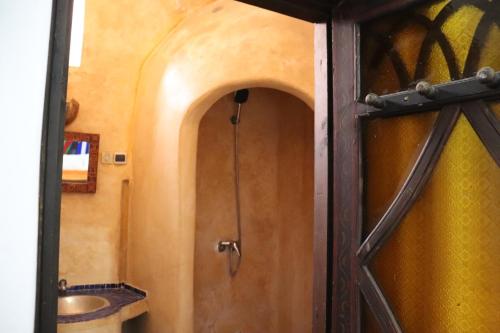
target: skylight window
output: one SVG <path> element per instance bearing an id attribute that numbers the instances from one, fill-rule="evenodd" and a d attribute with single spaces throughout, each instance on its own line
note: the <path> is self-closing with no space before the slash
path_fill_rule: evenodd
<path id="1" fill-rule="evenodd" d="M 85 9 L 85 0 L 74 0 L 73 8 L 72 21 L 71 36 L 71 40 L 69 60 L 69 67 L 80 67 L 82 58 L 83 45 L 84 33 Z"/>

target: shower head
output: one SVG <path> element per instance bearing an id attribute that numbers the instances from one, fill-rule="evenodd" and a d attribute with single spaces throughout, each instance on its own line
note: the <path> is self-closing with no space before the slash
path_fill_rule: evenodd
<path id="1" fill-rule="evenodd" d="M 242 104 L 247 102 L 249 95 L 249 90 L 247 89 L 243 89 L 236 91 L 234 97 L 234 102 L 238 104 Z"/>

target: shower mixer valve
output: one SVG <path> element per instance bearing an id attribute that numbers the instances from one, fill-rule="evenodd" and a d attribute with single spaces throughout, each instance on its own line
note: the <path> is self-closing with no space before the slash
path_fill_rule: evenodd
<path id="1" fill-rule="evenodd" d="M 241 256 L 240 247 L 238 241 L 219 241 L 218 246 L 218 251 L 222 253 L 228 250 L 232 252 L 236 252 L 236 253 L 239 257 Z"/>

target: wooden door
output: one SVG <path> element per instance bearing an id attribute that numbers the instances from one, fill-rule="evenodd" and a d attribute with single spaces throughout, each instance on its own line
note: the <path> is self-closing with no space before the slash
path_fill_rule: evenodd
<path id="1" fill-rule="evenodd" d="M 495 332 L 499 326 L 500 290 L 497 282 L 500 278 L 500 124 L 499 119 L 500 71 L 500 3 L 495 1 L 429 0 L 388 14 L 346 11 L 337 13 L 333 20 L 333 255 L 332 332 Z"/>

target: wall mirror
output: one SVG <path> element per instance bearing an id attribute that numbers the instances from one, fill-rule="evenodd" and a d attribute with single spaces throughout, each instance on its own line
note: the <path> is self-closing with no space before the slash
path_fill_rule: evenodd
<path id="1" fill-rule="evenodd" d="M 65 132 L 64 136 L 63 155 L 62 186 L 62 190 L 65 192 L 90 193 L 96 193 L 99 142 L 99 134 L 94 134 L 71 132 Z"/>

